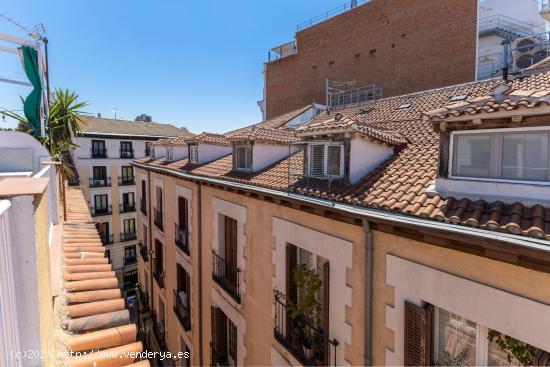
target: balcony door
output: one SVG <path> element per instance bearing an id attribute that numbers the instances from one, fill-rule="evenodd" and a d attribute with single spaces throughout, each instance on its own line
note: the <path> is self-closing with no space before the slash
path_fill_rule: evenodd
<path id="1" fill-rule="evenodd" d="M 188 229 L 188 202 L 186 198 L 180 196 L 179 198 L 178 196 L 178 219 L 179 229 L 184 231 Z"/>
<path id="2" fill-rule="evenodd" d="M 236 285 L 237 281 L 237 222 L 235 219 L 225 216 L 224 217 L 224 247 L 225 271 L 225 276 L 228 281 L 232 284 Z"/>
<path id="3" fill-rule="evenodd" d="M 123 207 L 124 209 L 133 208 L 135 205 L 135 201 L 134 194 L 133 192 L 129 192 L 127 193 L 123 193 Z"/>
<path id="4" fill-rule="evenodd" d="M 98 212 L 104 212 L 108 211 L 108 195 L 106 194 L 102 194 L 98 195 L 94 195 L 94 207 L 97 213 Z"/>
<path id="5" fill-rule="evenodd" d="M 135 234 L 136 230 L 135 223 L 135 218 L 131 218 L 129 219 L 125 219 L 123 222 L 123 230 L 126 235 Z"/>
<path id="6" fill-rule="evenodd" d="M 106 153 L 105 145 L 105 141 L 103 140 L 92 140 L 92 152 L 93 156 L 104 156 Z"/>
<path id="7" fill-rule="evenodd" d="M 155 272 L 159 275 L 163 273 L 163 246 L 161 242 L 156 239 L 155 240 Z"/>
<path id="8" fill-rule="evenodd" d="M 122 174 L 121 179 L 122 183 L 129 183 L 133 181 L 134 180 L 133 171 L 133 167 L 131 166 L 122 166 L 121 168 L 121 172 Z"/>
<path id="9" fill-rule="evenodd" d="M 212 365 L 233 366 L 237 366 L 237 329 L 235 325 L 225 314 L 219 307 L 211 307 L 212 349 Z"/>

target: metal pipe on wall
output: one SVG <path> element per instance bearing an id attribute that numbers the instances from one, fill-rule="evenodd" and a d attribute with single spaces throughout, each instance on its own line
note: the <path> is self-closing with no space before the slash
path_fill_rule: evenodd
<path id="1" fill-rule="evenodd" d="M 372 233 L 369 221 L 365 220 L 363 222 L 363 227 L 365 234 L 365 283 L 364 287 L 365 297 L 365 324 L 364 322 L 365 336 L 364 346 L 365 352 L 365 366 L 372 366 L 372 317 L 373 299 L 372 295 L 373 277 L 373 242 Z"/>

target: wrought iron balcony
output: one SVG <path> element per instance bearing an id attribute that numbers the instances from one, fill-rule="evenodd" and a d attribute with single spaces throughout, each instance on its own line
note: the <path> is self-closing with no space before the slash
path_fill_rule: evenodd
<path id="1" fill-rule="evenodd" d="M 155 311 L 152 312 L 153 324 L 153 330 L 155 338 L 161 350 L 163 350 L 166 348 L 165 331 L 165 321 L 163 320 L 159 320 L 157 319 L 157 315 Z"/>
<path id="2" fill-rule="evenodd" d="M 108 245 L 114 243 L 113 234 L 106 234 L 100 233 L 100 237 L 103 245 Z"/>
<path id="3" fill-rule="evenodd" d="M 164 288 L 164 272 L 161 266 L 159 266 L 156 264 L 155 263 L 153 274 L 153 276 L 157 283 L 160 288 Z"/>
<path id="4" fill-rule="evenodd" d="M 140 208 L 142 213 L 146 216 L 147 216 L 147 209 L 146 200 L 145 198 L 141 198 L 140 201 Z"/>
<path id="5" fill-rule="evenodd" d="M 96 149 L 90 148 L 91 158 L 107 158 L 107 150 L 106 148 L 100 149 Z"/>
<path id="6" fill-rule="evenodd" d="M 220 348 L 216 348 L 215 344 L 211 342 L 210 344 L 211 354 L 211 362 L 210 366 L 214 367 L 219 366 L 229 366 L 226 349 Z"/>
<path id="7" fill-rule="evenodd" d="M 134 240 L 138 239 L 137 238 L 137 232 L 133 231 L 134 232 L 121 232 L 120 235 L 120 241 L 123 242 Z"/>
<path id="8" fill-rule="evenodd" d="M 283 299 L 279 296 L 275 296 L 275 322 L 274 335 L 278 342 L 282 345 L 297 359 L 305 366 L 326 366 L 330 364 L 329 359 L 329 346 L 333 346 L 335 356 L 336 348 L 339 344 L 336 339 L 330 340 L 325 332 L 318 322 L 309 319 L 304 315 L 298 315 L 292 318 Z"/>
<path id="9" fill-rule="evenodd" d="M 173 308 L 180 323 L 185 331 L 189 331 L 191 328 L 189 298 L 187 294 L 187 303 L 184 303 L 176 290 L 174 290 L 174 304 Z"/>
<path id="10" fill-rule="evenodd" d="M 147 262 L 149 257 L 148 250 L 147 246 L 142 242 L 140 241 L 138 244 L 140 254 L 143 260 L 143 261 Z"/>
<path id="11" fill-rule="evenodd" d="M 124 204 L 119 204 L 119 209 L 120 213 L 124 213 L 135 212 L 136 208 L 135 207 L 135 203 L 122 203 Z"/>
<path id="12" fill-rule="evenodd" d="M 89 186 L 92 187 L 110 187 L 111 185 L 111 178 L 109 177 L 94 177 L 89 179 Z"/>
<path id="13" fill-rule="evenodd" d="M 112 206 L 110 205 L 103 207 L 92 207 L 91 210 L 91 216 L 93 217 L 97 216 L 110 215 L 112 214 Z"/>
<path id="14" fill-rule="evenodd" d="M 138 296 L 139 310 L 144 313 L 148 311 L 149 309 L 149 299 L 148 292 L 144 291 L 144 287 L 139 282 L 136 288 L 136 292 Z"/>
<path id="15" fill-rule="evenodd" d="M 185 253 L 189 256 L 190 256 L 190 252 L 188 238 L 188 230 L 182 227 L 180 227 L 176 222 L 175 227 L 175 242 L 178 248 L 179 248 Z"/>
<path id="16" fill-rule="evenodd" d="M 126 186 L 135 185 L 135 176 L 129 176 L 131 177 L 125 176 L 119 176 L 118 179 L 118 185 L 121 186 Z"/>
<path id="17" fill-rule="evenodd" d="M 121 149 L 119 150 L 120 156 L 120 158 L 125 159 L 133 159 L 134 157 L 134 150 L 132 149 L 129 150 L 125 149 Z"/>
<path id="18" fill-rule="evenodd" d="M 228 262 L 223 258 L 218 255 L 212 250 L 213 262 L 213 271 L 212 275 L 214 280 L 226 291 L 239 303 L 241 302 L 239 287 L 241 270 Z"/>
<path id="19" fill-rule="evenodd" d="M 156 208 L 154 208 L 154 223 L 159 229 L 163 231 L 163 212 L 159 210 Z"/>

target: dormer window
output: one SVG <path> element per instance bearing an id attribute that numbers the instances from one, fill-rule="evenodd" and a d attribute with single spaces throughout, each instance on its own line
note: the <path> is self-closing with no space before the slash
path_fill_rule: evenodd
<path id="1" fill-rule="evenodd" d="M 198 145 L 190 145 L 189 148 L 189 161 L 190 163 L 197 164 L 198 162 Z"/>
<path id="2" fill-rule="evenodd" d="M 550 148 L 550 131 L 533 128 L 479 130 L 475 134 L 470 131 L 458 131 L 452 133 L 451 158 L 451 176 L 457 178 L 476 178 L 503 181 L 550 182 Z"/>
<path id="3" fill-rule="evenodd" d="M 173 148 L 171 147 L 166 147 L 166 160 L 169 161 L 173 161 Z"/>
<path id="4" fill-rule="evenodd" d="M 252 170 L 252 146 L 248 145 L 235 146 L 235 168 L 238 170 Z"/>
<path id="5" fill-rule="evenodd" d="M 343 143 L 338 143 L 329 142 L 325 143 L 311 143 L 309 146 L 309 175 L 313 177 L 343 177 L 344 173 L 344 154 Z"/>

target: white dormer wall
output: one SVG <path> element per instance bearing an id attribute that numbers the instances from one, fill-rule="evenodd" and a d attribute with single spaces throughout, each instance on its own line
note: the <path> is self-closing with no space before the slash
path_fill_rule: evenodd
<path id="1" fill-rule="evenodd" d="M 275 144 L 255 143 L 252 147 L 252 171 L 256 172 L 269 166 L 287 157 L 289 153 L 289 149 L 288 146 Z M 299 148 L 291 147 L 291 153 L 296 151 Z"/>
<path id="2" fill-rule="evenodd" d="M 176 161 L 184 159 L 188 157 L 188 147 L 186 146 L 171 146 L 173 147 L 168 147 L 172 149 L 172 161 Z"/>
<path id="3" fill-rule="evenodd" d="M 362 178 L 392 156 L 394 155 L 393 147 L 390 147 L 382 145 L 357 136 L 351 139 L 350 156 L 350 180 L 351 184 L 355 184 Z"/>
<path id="4" fill-rule="evenodd" d="M 232 153 L 232 146 L 222 146 L 218 145 L 206 144 L 198 143 L 198 164 L 204 164 L 223 157 L 227 155 Z"/>
<path id="5" fill-rule="evenodd" d="M 164 147 L 160 147 L 151 147 L 151 151 L 155 150 L 154 151 L 154 159 L 156 160 L 167 157 L 166 156 L 166 148 Z"/>

